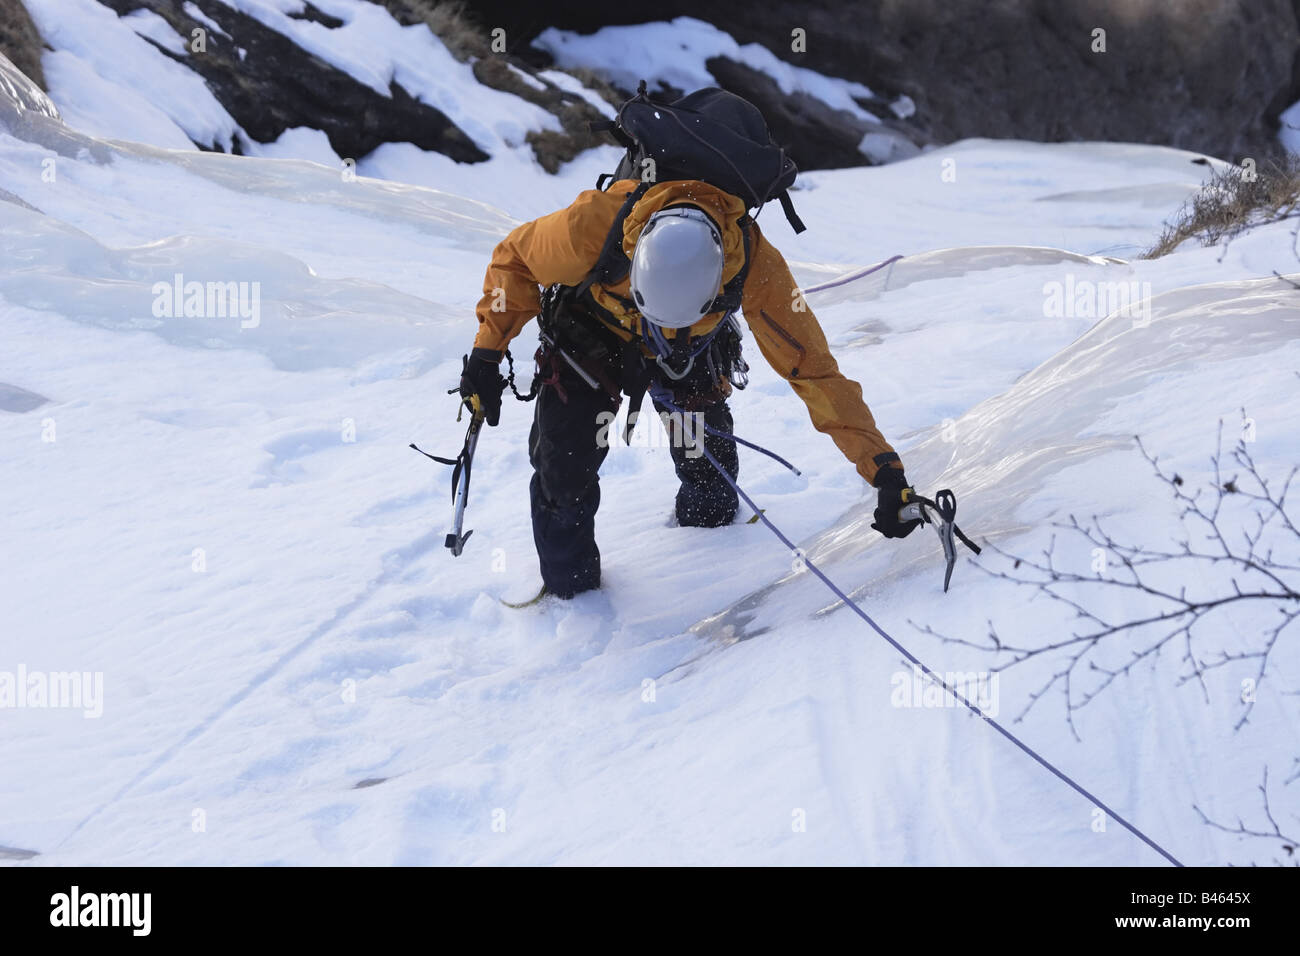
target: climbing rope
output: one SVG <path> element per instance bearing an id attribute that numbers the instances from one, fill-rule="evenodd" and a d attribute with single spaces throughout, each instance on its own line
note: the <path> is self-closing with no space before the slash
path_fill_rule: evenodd
<path id="1" fill-rule="evenodd" d="M 703 455 L 768 529 L 789 549 L 800 558 L 801 564 L 814 574 L 834 594 L 906 659 L 1019 749 L 1077 792 L 1086 798 L 1174 866 L 1183 867 L 1182 863 L 1152 839 L 1017 737 L 953 687 L 876 623 L 857 603 L 813 563 L 766 515 L 706 447 L 704 441 L 699 441 L 699 447 Z M 662 398 L 658 399 L 673 411 L 680 413 L 684 411 Z"/>

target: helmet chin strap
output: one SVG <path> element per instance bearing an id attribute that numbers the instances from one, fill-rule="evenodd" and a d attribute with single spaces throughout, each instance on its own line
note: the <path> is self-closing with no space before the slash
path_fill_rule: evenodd
<path id="1" fill-rule="evenodd" d="M 718 332 L 732 318 L 729 312 L 710 332 L 700 338 L 696 348 L 691 349 L 689 334 L 683 335 L 679 329 L 671 344 L 659 326 L 642 316 L 642 336 L 656 356 L 655 361 L 660 370 L 673 381 L 678 381 L 686 377 L 692 369 L 695 359 L 707 349 Z M 673 368 L 671 362 L 675 358 L 679 358 L 685 354 L 685 366 L 679 371 Z"/>
<path id="2" fill-rule="evenodd" d="M 671 352 L 671 347 L 659 326 L 641 316 L 641 330 L 643 339 L 657 356 L 666 355 Z"/>

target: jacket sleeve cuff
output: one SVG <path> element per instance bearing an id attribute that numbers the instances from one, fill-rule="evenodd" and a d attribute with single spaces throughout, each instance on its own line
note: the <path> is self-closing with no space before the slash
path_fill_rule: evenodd
<path id="1" fill-rule="evenodd" d="M 872 460 L 876 468 L 871 484 L 877 488 L 882 487 L 882 483 L 891 483 L 905 486 L 905 480 L 903 466 L 897 453 L 891 451 L 874 456 Z"/>

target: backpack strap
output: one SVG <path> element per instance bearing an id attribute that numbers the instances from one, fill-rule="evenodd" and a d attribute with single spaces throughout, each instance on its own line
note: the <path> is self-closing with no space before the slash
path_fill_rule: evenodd
<path id="1" fill-rule="evenodd" d="M 744 287 L 751 261 L 751 239 L 749 225 L 750 217 L 746 215 L 737 220 L 742 233 L 744 261 L 741 268 L 734 277 L 724 285 L 722 293 L 714 299 L 708 308 L 708 313 L 717 312 L 731 313 L 740 308 Z"/>
<path id="2" fill-rule="evenodd" d="M 611 135 L 626 152 L 625 161 L 633 160 L 636 149 L 636 142 L 622 127 L 620 123 L 622 107 L 614 120 L 605 119 L 587 122 L 588 129 L 591 134 L 606 133 Z M 602 191 L 610 184 L 618 179 L 618 169 L 613 173 L 603 173 L 599 175 L 596 184 L 596 189 Z M 633 99 L 649 102 L 644 80 L 641 81 L 638 93 Z M 622 161 L 619 168 L 623 167 Z"/>
<path id="3" fill-rule="evenodd" d="M 601 119 L 603 120 L 588 121 L 587 125 L 589 133 L 609 133 L 625 147 L 634 144 L 631 139 L 619 126 L 616 120 Z"/>
<path id="4" fill-rule="evenodd" d="M 793 230 L 797 234 L 801 233 L 806 230 L 806 226 L 796 212 L 792 201 L 787 190 L 783 190 L 778 197 L 782 210 Z"/>
<path id="5" fill-rule="evenodd" d="M 608 232 L 597 260 L 587 275 L 577 287 L 577 295 L 582 295 L 597 281 L 604 283 L 621 279 L 630 270 L 630 261 L 622 249 L 623 229 L 624 222 L 634 206 L 648 190 L 652 184 L 643 181 L 628 195 L 619 210 Z"/>

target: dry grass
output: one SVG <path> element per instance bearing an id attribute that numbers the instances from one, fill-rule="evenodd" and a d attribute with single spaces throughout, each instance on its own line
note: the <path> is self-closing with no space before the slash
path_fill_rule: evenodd
<path id="1" fill-rule="evenodd" d="M 576 78 L 587 88 L 594 92 L 613 107 L 619 107 L 627 100 L 629 93 L 620 91 L 602 77 L 585 67 L 567 69 L 563 71 Z"/>
<path id="2" fill-rule="evenodd" d="M 1211 245 L 1232 238 L 1251 227 L 1293 216 L 1300 197 L 1300 157 L 1288 154 L 1261 163 L 1250 176 L 1243 167 L 1229 166 L 1217 170 L 1198 192 L 1182 208 L 1174 220 L 1167 224 L 1156 244 L 1143 254 L 1143 258 L 1154 259 L 1167 254 L 1189 239 L 1198 239 L 1202 245 Z"/>
<path id="3" fill-rule="evenodd" d="M 402 25 L 425 23 L 435 35 L 439 37 L 458 60 L 465 62 L 472 58 L 492 55 L 490 30 L 481 26 L 468 11 L 468 5 L 462 0 L 379 0 Z"/>

